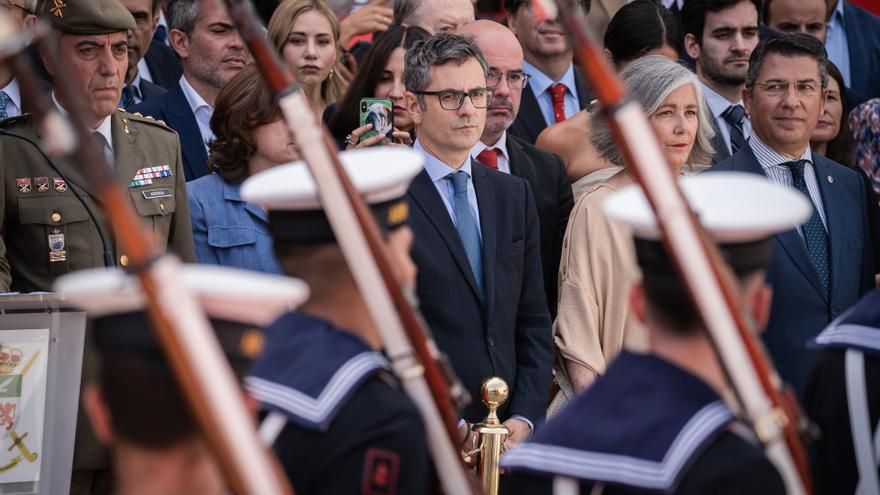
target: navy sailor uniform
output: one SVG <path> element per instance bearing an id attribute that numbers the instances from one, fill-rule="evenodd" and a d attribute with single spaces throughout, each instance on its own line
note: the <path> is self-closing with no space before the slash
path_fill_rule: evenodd
<path id="1" fill-rule="evenodd" d="M 805 397 L 806 413 L 819 428 L 821 434 L 815 443 L 815 453 L 813 469 L 816 493 L 820 495 L 831 494 L 880 493 L 876 460 L 880 447 L 880 353 L 880 289 L 876 289 L 833 322 L 814 339 L 813 346 L 824 350 L 808 381 Z"/>
<path id="2" fill-rule="evenodd" d="M 785 494 L 783 480 L 760 449 L 734 431 L 737 424 L 734 415 L 714 390 L 699 378 L 656 356 L 623 352 L 619 355 L 603 377 L 560 412 L 556 418 L 539 428 L 530 440 L 508 452 L 501 460 L 502 467 L 514 473 L 505 481 L 504 494 L 592 493 L 601 484 L 603 493 L 743 494 Z"/>
<path id="3" fill-rule="evenodd" d="M 416 494 L 427 493 L 430 476 L 430 466 L 420 413 L 390 373 L 388 360 L 357 336 L 334 327 L 329 322 L 301 313 L 287 313 L 267 328 L 264 352 L 245 381 L 246 388 L 261 404 L 263 420 L 260 433 L 272 446 L 298 494 Z"/>

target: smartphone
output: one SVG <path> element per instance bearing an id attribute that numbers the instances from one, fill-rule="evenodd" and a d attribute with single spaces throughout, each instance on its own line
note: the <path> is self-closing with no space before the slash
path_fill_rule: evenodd
<path id="1" fill-rule="evenodd" d="M 360 142 L 378 134 L 383 134 L 387 136 L 389 140 L 392 138 L 393 128 L 393 103 L 390 99 L 372 98 L 363 98 L 360 102 L 360 112 L 359 127 L 368 124 L 373 124 L 373 129 L 365 133 L 360 138 Z"/>

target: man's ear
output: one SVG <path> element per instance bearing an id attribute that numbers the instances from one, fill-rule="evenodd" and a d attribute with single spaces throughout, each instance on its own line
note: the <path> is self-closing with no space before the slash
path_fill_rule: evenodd
<path id="1" fill-rule="evenodd" d="M 742 93 L 742 99 L 745 113 L 748 117 L 752 115 L 751 110 L 751 99 L 752 95 L 749 88 L 743 88 Z"/>
<path id="2" fill-rule="evenodd" d="M 181 59 L 189 58 L 190 42 L 189 36 L 185 33 L 176 29 L 171 29 L 168 34 L 171 46 Z"/>
<path id="3" fill-rule="evenodd" d="M 46 70 L 50 76 L 55 77 L 56 73 L 56 68 L 53 62 L 54 57 L 51 57 L 47 50 L 51 50 L 56 48 L 48 47 L 46 43 L 38 43 L 38 51 L 41 59 Z M 59 39 L 56 43 L 61 41 Z"/>
<path id="4" fill-rule="evenodd" d="M 628 296 L 629 308 L 632 314 L 641 325 L 645 326 L 647 322 L 647 314 L 643 286 L 641 280 L 632 283 Z"/>
<path id="5" fill-rule="evenodd" d="M 104 399 L 103 394 L 99 386 L 92 383 L 85 386 L 83 390 L 83 405 L 95 433 L 99 441 L 105 445 L 111 445 L 114 439 L 114 436 L 110 414 L 109 410 Z"/>
<path id="6" fill-rule="evenodd" d="M 156 14 L 152 16 L 152 21 L 151 32 L 155 35 L 156 30 L 158 26 L 160 19 L 160 17 L 161 9 L 157 9 Z M 157 1 L 159 0 L 155 0 L 153 1 Z"/>
<path id="7" fill-rule="evenodd" d="M 410 114 L 414 124 L 416 125 L 420 125 L 422 121 L 422 110 L 419 104 L 417 97 L 414 93 L 407 91 L 405 94 L 405 105 Z"/>
<path id="8" fill-rule="evenodd" d="M 684 36 L 684 46 L 685 50 L 690 57 L 695 60 L 699 59 L 700 53 L 700 47 L 694 35 L 689 33 Z"/>

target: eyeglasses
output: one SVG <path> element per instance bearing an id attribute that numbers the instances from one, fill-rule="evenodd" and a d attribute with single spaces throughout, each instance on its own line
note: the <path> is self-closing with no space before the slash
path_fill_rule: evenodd
<path id="1" fill-rule="evenodd" d="M 803 96 L 813 96 L 819 93 L 819 83 L 811 80 L 794 82 L 776 80 L 772 80 L 754 84 L 759 87 L 767 94 L 775 96 L 780 96 L 788 94 L 790 86 L 794 85 L 797 94 Z"/>
<path id="2" fill-rule="evenodd" d="M 530 77 L 528 74 L 520 71 L 516 71 L 504 73 L 496 70 L 490 70 L 488 74 L 487 81 L 488 86 L 494 88 L 499 84 L 504 75 L 508 85 L 512 89 L 521 89 L 527 86 L 528 81 Z"/>
<path id="3" fill-rule="evenodd" d="M 28 14 L 35 14 L 31 10 L 23 6 L 18 5 L 8 0 L 0 0 L 0 11 L 7 13 L 11 12 L 13 8 L 17 8 Z"/>
<path id="4" fill-rule="evenodd" d="M 413 92 L 419 95 L 434 95 L 438 97 L 441 107 L 445 110 L 457 110 L 463 105 L 465 95 L 469 97 L 471 102 L 475 108 L 481 109 L 487 107 L 492 95 L 492 88 L 475 88 L 466 92 L 455 90 Z"/>

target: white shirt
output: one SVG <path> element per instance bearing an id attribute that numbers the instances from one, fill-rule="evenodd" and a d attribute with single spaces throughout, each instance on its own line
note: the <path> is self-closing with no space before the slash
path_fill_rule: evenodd
<path id="1" fill-rule="evenodd" d="M 454 188 L 451 180 L 446 177 L 457 171 L 461 171 L 467 174 L 470 179 L 467 184 L 467 193 L 470 210 L 476 222 L 481 242 L 482 238 L 478 205 L 472 178 L 472 161 L 468 159 L 456 170 L 440 160 L 424 148 L 417 138 L 412 148 L 425 157 L 424 167 L 443 202 L 454 225 L 457 224 L 454 209 Z"/>
<path id="2" fill-rule="evenodd" d="M 828 57 L 838 68 L 843 76 L 844 82 L 847 87 L 851 87 L 851 72 L 848 43 L 846 35 L 846 25 L 844 15 L 844 0 L 837 0 L 837 4 L 827 24 L 827 31 L 825 45 Z"/>
<path id="3" fill-rule="evenodd" d="M 661 2 L 664 7 L 671 10 L 672 9 L 672 5 L 675 4 L 679 10 L 679 11 L 682 9 L 684 0 L 662 0 Z M 630 2 L 633 0 L 629 0 Z"/>
<path id="4" fill-rule="evenodd" d="M 756 135 L 749 138 L 749 144 L 760 165 L 771 182 L 793 188 L 793 181 L 790 169 L 782 164 L 796 160 L 806 160 L 804 171 L 805 182 L 811 199 L 815 208 L 818 212 L 823 224 L 827 231 L 827 226 L 823 204 L 813 165 L 810 147 L 807 145 L 803 154 L 798 157 L 794 157 L 779 153 L 769 147 Z"/>
<path id="5" fill-rule="evenodd" d="M 104 154 L 107 162 L 112 168 L 115 164 L 115 161 L 113 148 L 112 127 L 111 116 L 106 116 L 94 131 L 104 138 Z M 67 117 L 68 111 L 59 103 L 53 90 L 51 91 L 51 97 L 54 104 L 63 117 Z"/>
<path id="6" fill-rule="evenodd" d="M 703 92 L 706 103 L 715 121 L 717 127 L 729 152 L 733 153 L 731 148 L 730 139 L 730 126 L 721 115 L 732 105 L 743 105 L 742 99 L 734 103 L 729 102 L 728 100 L 701 82 Z M 752 130 L 751 122 L 749 116 L 743 117 L 743 130 L 744 138 L 747 139 L 751 136 Z"/>
<path id="7" fill-rule="evenodd" d="M 523 61 L 523 71 L 530 76 L 526 90 L 531 90 L 537 101 L 545 121 L 548 126 L 556 123 L 554 112 L 550 87 L 558 83 L 565 84 L 567 89 L 564 96 L 564 112 L 567 119 L 580 111 L 579 100 L 576 91 L 576 81 L 574 75 L 573 64 L 571 64 L 559 80 L 555 81 L 527 61 Z"/>
<path id="8" fill-rule="evenodd" d="M 15 78 L 11 78 L 13 79 L 4 87 L 0 91 L 4 91 L 9 98 L 6 110 L 7 114 L 7 118 L 14 117 L 21 115 L 21 104 L 20 87 Z"/>
<path id="9" fill-rule="evenodd" d="M 500 152 L 497 160 L 498 166 L 498 170 L 504 173 L 511 174 L 510 167 L 509 156 L 506 144 L 506 130 L 494 145 L 488 146 L 481 141 L 478 141 L 470 151 L 470 155 L 474 160 L 478 160 L 478 155 L 487 148 L 497 148 Z"/>
<path id="10" fill-rule="evenodd" d="M 144 57 L 143 56 L 139 62 L 138 61 L 137 67 L 138 73 L 140 77 L 150 82 L 154 82 L 151 73 Z"/>
<path id="11" fill-rule="evenodd" d="M 208 145 L 215 137 L 210 127 L 210 122 L 213 112 L 213 108 L 196 91 L 188 82 L 185 76 L 181 76 L 180 85 L 185 96 L 196 119 L 199 129 L 206 151 L 209 152 Z"/>

